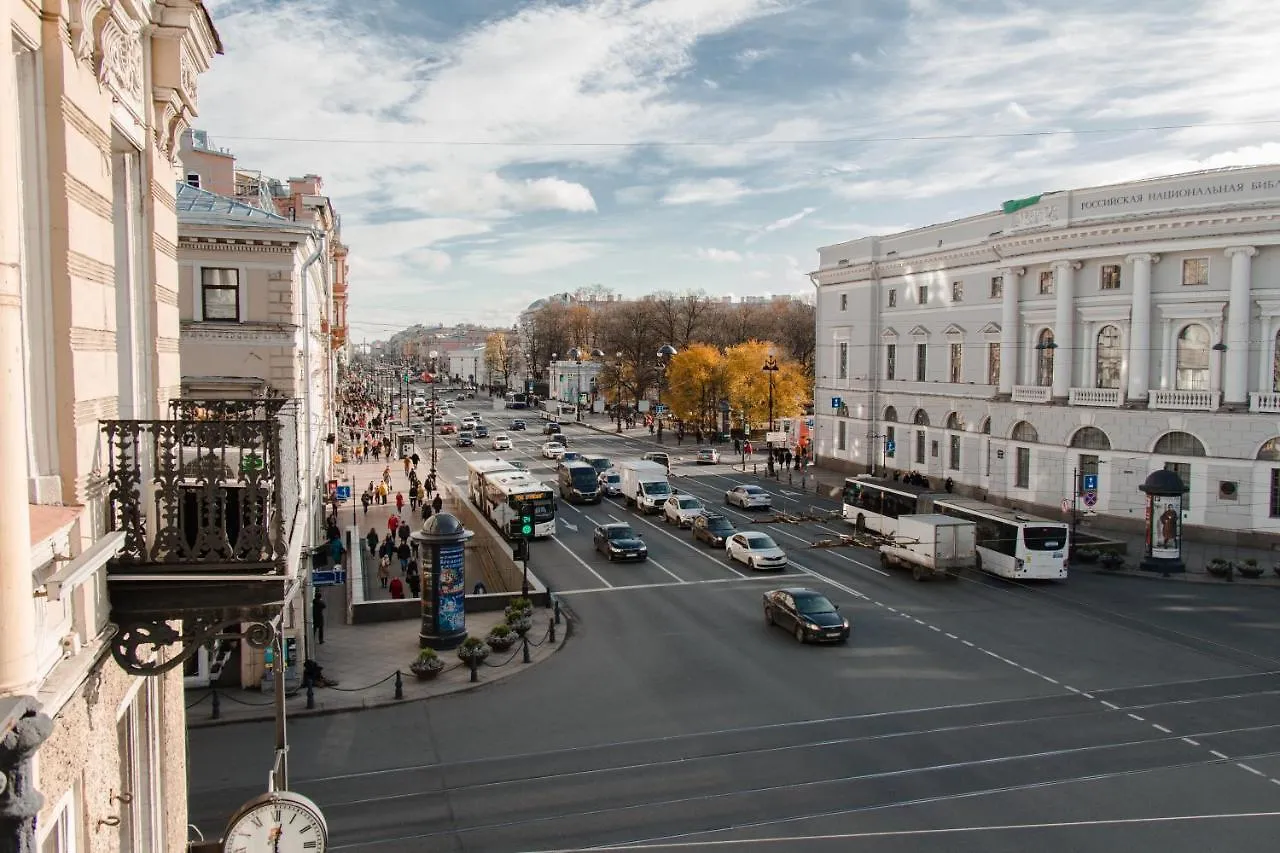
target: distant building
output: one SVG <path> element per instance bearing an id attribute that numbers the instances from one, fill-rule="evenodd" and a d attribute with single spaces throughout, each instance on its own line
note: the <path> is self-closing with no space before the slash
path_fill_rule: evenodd
<path id="1" fill-rule="evenodd" d="M 1183 504 L 1185 523 L 1236 535 L 1280 533 L 1280 188 L 1280 165 L 1220 170 L 1054 193 L 1006 203 L 1002 210 L 905 232 L 822 247 L 817 284 L 817 453 L 849 471 L 914 470 L 993 500 L 1058 514 L 1090 477 L 1093 509 L 1106 518 L 1141 523 L 1144 509 L 1138 487 L 1154 469 L 1173 469 L 1190 489 Z"/>

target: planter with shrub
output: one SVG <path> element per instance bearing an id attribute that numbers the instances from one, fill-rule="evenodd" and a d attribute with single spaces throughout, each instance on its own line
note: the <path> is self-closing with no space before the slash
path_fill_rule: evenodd
<path id="1" fill-rule="evenodd" d="M 498 624 L 491 629 L 485 641 L 490 648 L 499 652 L 508 650 L 515 643 L 518 638 L 517 633 L 508 624 Z"/>
<path id="2" fill-rule="evenodd" d="M 429 680 L 434 678 L 443 670 L 445 665 L 435 650 L 431 648 L 420 649 L 418 656 L 410 665 L 411 672 L 420 680 Z"/>
<path id="3" fill-rule="evenodd" d="M 490 649 L 483 639 L 469 635 L 456 650 L 456 654 L 459 659 L 468 665 L 481 662 L 488 656 Z"/>
<path id="4" fill-rule="evenodd" d="M 1255 558 L 1249 558 L 1236 566 L 1237 570 L 1242 577 L 1253 579 L 1260 578 L 1263 573 L 1263 569 Z"/>

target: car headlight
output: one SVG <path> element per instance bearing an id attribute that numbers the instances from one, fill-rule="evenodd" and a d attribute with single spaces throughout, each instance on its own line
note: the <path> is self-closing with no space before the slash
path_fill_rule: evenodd
<path id="1" fill-rule="evenodd" d="M 806 622 L 804 626 L 806 630 L 813 632 L 818 632 L 822 629 L 817 624 L 810 622 Z"/>
<path id="2" fill-rule="evenodd" d="M 850 624 L 847 618 L 842 620 L 842 628 L 846 630 L 850 628 Z"/>

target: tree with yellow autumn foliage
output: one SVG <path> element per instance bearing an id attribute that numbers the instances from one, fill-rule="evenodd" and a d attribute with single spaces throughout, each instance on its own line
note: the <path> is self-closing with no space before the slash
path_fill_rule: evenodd
<path id="1" fill-rule="evenodd" d="M 741 427 L 768 427 L 770 388 L 770 374 L 763 369 L 771 354 L 775 357 L 778 369 L 773 374 L 773 403 L 772 412 L 774 419 L 803 416 L 805 406 L 812 398 L 812 382 L 798 363 L 784 356 L 774 344 L 764 341 L 750 340 L 727 348 L 724 355 L 724 370 L 725 384 L 730 405 Z"/>
<path id="2" fill-rule="evenodd" d="M 696 343 L 671 358 L 666 374 L 663 398 L 675 416 L 685 421 L 709 429 L 715 429 L 719 400 L 725 396 L 725 357 L 717 348 L 708 344 Z"/>

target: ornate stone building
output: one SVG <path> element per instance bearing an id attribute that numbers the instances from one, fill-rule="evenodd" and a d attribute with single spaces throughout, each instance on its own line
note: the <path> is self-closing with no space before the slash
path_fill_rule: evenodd
<path id="1" fill-rule="evenodd" d="M 108 533 L 103 420 L 158 418 L 180 389 L 175 153 L 179 136 L 197 112 L 197 81 L 222 45 L 201 0 L 8 0 L 0 5 L 0 27 L 11 39 L 0 53 L 0 397 L 7 402 L 0 410 L 0 744 L 0 765 L 8 777 L 0 788 L 0 847 L 19 839 L 47 851 L 175 851 L 187 843 L 184 714 L 180 672 L 149 678 L 129 673 L 112 658 L 111 594 L 104 567 L 125 542 L 124 533 Z M 35 755 L 4 734 L 23 729 L 34 746 L 46 734 L 44 720 L 53 721 Z"/>

